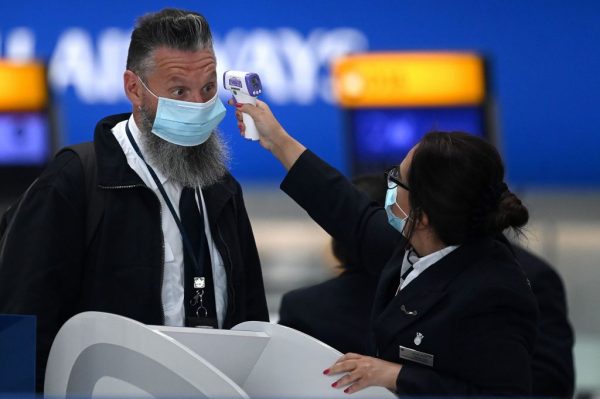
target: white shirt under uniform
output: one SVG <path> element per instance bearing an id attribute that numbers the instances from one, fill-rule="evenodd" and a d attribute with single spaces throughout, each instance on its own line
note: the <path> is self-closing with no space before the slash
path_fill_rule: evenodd
<path id="1" fill-rule="evenodd" d="M 405 253 L 401 270 L 401 276 L 409 270 L 412 264 L 412 269 L 405 279 L 401 280 L 396 294 L 427 269 L 436 263 L 444 257 L 459 247 L 460 246 L 448 246 L 442 249 L 420 258 L 413 251 L 409 250 L 405 251 Z"/>
<path id="2" fill-rule="evenodd" d="M 164 311 L 165 325 L 172 326 L 184 326 L 185 315 L 184 308 L 184 288 L 183 284 L 184 270 L 184 258 L 181 234 L 173 217 L 163 197 L 143 160 L 137 155 L 126 134 L 126 124 L 129 123 L 129 128 L 143 155 L 144 149 L 140 136 L 140 132 L 132 116 L 129 120 L 118 123 L 112 130 L 126 157 L 128 165 L 133 169 L 147 186 L 154 191 L 161 204 L 161 218 L 164 240 L 164 272 L 162 288 L 162 302 Z M 211 258 L 218 325 L 221 329 L 227 307 L 227 278 L 222 258 L 215 245 L 208 222 L 208 218 L 204 217 L 205 231 Z M 157 169 L 149 163 L 154 170 L 179 217 L 179 201 L 183 187 L 182 184 L 166 177 Z M 206 215 L 206 206 L 200 189 L 201 196 L 196 198 L 196 202 L 202 206 L 201 214 Z"/>

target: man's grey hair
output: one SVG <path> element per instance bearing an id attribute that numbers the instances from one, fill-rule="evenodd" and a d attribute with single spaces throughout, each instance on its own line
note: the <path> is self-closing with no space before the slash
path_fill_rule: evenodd
<path id="1" fill-rule="evenodd" d="M 157 48 L 164 47 L 181 50 L 193 51 L 205 49 L 213 49 L 212 35 L 207 20 L 201 15 L 195 12 L 171 8 L 167 8 L 158 12 L 147 14 L 139 18 L 132 34 L 128 54 L 126 68 L 134 72 L 140 77 L 144 77 L 153 67 L 153 53 Z"/>

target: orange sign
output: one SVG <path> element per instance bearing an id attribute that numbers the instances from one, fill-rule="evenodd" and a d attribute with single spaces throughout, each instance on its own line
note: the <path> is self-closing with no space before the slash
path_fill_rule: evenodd
<path id="1" fill-rule="evenodd" d="M 9 111 L 39 111 L 46 107 L 48 100 L 48 93 L 46 81 L 45 69 L 42 64 L 34 62 L 17 62 L 5 60 L 0 60 L 0 111 L 4 112 Z"/>
<path id="2" fill-rule="evenodd" d="M 370 107 L 406 107 L 480 105 L 485 97 L 485 79 L 484 64 L 482 58 L 472 53 L 434 52 L 399 52 L 397 53 L 371 53 L 351 55 L 338 59 L 333 66 L 333 76 L 334 92 L 338 101 L 342 106 L 351 108 Z"/>

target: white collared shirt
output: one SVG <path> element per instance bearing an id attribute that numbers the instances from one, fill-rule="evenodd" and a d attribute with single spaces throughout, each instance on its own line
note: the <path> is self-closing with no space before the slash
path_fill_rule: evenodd
<path id="1" fill-rule="evenodd" d="M 398 292 L 399 291 L 406 287 L 412 281 L 428 268 L 459 247 L 458 245 L 456 246 L 448 246 L 421 258 L 417 257 L 414 251 L 405 251 L 400 275 L 402 276 L 412 265 L 413 269 L 400 284 Z M 410 263 L 409 260 L 409 255 L 410 257 Z"/>
<path id="2" fill-rule="evenodd" d="M 112 130 L 126 157 L 128 165 L 134 170 L 146 185 L 154 191 L 161 204 L 161 223 L 164 239 L 164 271 L 161 298 L 164 311 L 165 325 L 172 326 L 184 326 L 185 315 L 183 278 L 184 274 L 183 248 L 181 234 L 173 217 L 164 199 L 143 160 L 138 156 L 126 135 L 126 126 L 128 122 L 133 137 L 144 154 L 143 144 L 140 139 L 140 132 L 132 116 L 129 120 L 118 123 Z M 209 227 L 208 218 L 204 217 L 204 221 L 206 237 L 208 242 L 212 266 L 218 327 L 222 327 L 223 320 L 227 306 L 227 278 L 222 258 L 216 247 Z M 179 216 L 179 201 L 183 187 L 180 183 L 166 177 L 157 169 L 153 167 L 158 178 Z M 200 198 L 196 197 L 197 204 L 201 204 L 203 215 L 206 215 L 206 206 L 200 189 Z"/>

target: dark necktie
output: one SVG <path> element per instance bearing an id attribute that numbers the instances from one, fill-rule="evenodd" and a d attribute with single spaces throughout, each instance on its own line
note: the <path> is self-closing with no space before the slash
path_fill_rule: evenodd
<path id="1" fill-rule="evenodd" d="M 407 258 L 407 262 L 408 262 L 410 266 L 401 275 L 399 284 L 395 294 L 396 296 L 400 292 L 402 284 L 407 277 L 414 269 L 414 265 L 415 261 L 419 259 L 414 249 L 410 248 L 409 248 L 406 256 Z"/>
<path id="2" fill-rule="evenodd" d="M 402 273 L 401 278 L 401 284 L 414 269 L 414 263 L 419 260 L 419 258 L 415 250 L 411 247 L 408 251 L 407 257 L 407 261 L 410 265 L 404 273 Z"/>
<path id="3" fill-rule="evenodd" d="M 214 287 L 210 255 L 204 228 L 203 216 L 199 211 L 195 198 L 194 189 L 186 187 L 182 191 L 179 205 L 180 217 L 182 224 L 190 242 L 200 270 L 196 270 L 195 264 L 190 256 L 190 251 L 184 246 L 184 291 L 185 325 L 192 327 L 200 326 L 217 328 Z M 199 277 L 204 277 L 204 288 L 199 287 Z"/>

